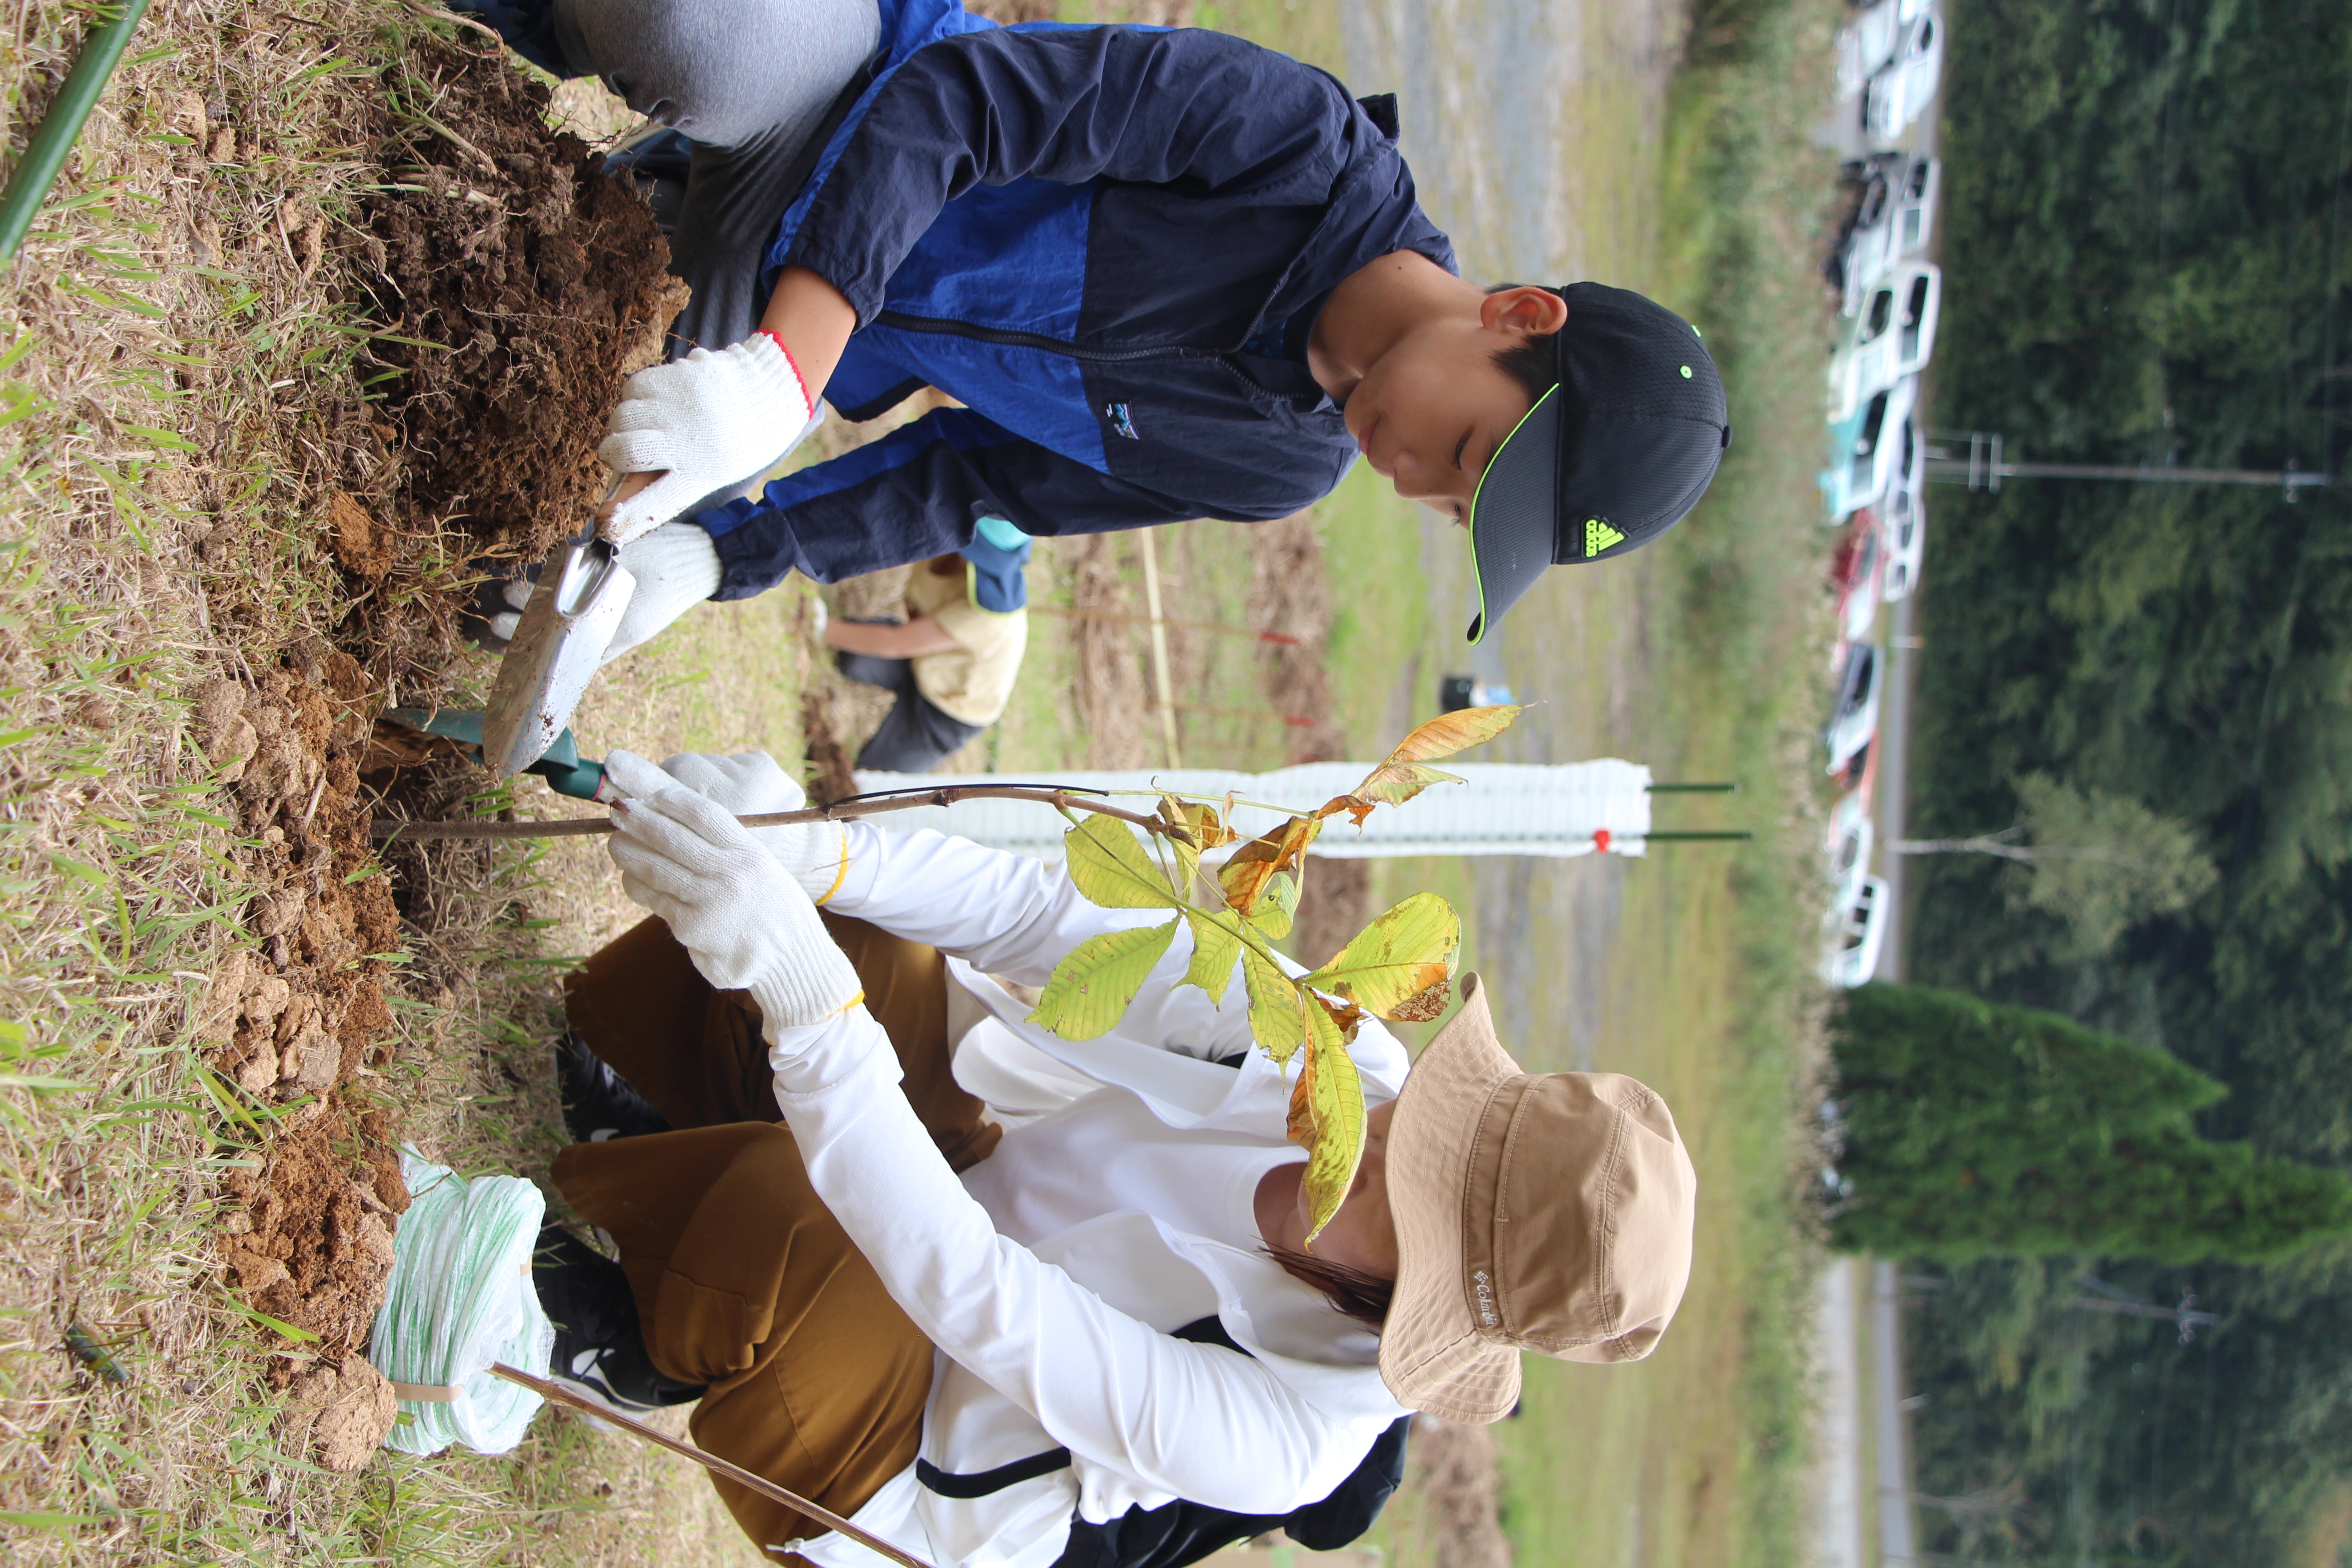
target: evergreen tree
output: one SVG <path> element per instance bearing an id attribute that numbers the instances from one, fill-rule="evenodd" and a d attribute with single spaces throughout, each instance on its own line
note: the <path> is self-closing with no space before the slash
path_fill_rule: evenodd
<path id="1" fill-rule="evenodd" d="M 1831 1223 L 1836 1243 L 1846 1249 L 1944 1258 L 2074 1252 L 2184 1262 L 2210 1258 L 2246 1260 L 2284 1256 L 2322 1235 L 2352 1229 L 2352 1185 L 2335 1173 L 2260 1156 L 2247 1144 L 2214 1142 L 2195 1131 L 2190 1114 L 2223 1097 L 2223 1087 L 2163 1052 L 2086 1029 L 2060 1016 L 1920 987 L 1873 984 L 1851 993 L 1836 1025 L 1837 1102 L 1846 1138 L 1839 1165 L 1845 1199 Z"/>

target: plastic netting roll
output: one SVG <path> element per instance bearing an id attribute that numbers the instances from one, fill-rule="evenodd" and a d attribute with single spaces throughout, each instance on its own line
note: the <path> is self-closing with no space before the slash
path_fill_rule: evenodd
<path id="1" fill-rule="evenodd" d="M 389 1381 L 453 1391 L 448 1400 L 402 1400 L 403 1416 L 383 1444 L 403 1453 L 433 1454 L 455 1442 L 488 1455 L 514 1447 L 542 1403 L 538 1395 L 488 1372 L 494 1361 L 542 1375 L 551 1364 L 554 1332 L 538 1301 L 530 1273 L 530 1256 L 544 1216 L 545 1198 L 530 1182 L 511 1175 L 466 1179 L 404 1147 L 401 1168 L 413 1199 L 394 1235 L 394 1262 L 386 1299 L 373 1324 L 368 1359 Z"/>

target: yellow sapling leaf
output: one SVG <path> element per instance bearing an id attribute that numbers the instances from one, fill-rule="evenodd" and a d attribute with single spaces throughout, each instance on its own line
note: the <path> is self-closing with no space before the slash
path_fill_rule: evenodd
<path id="1" fill-rule="evenodd" d="M 1077 944 L 1055 968 L 1028 1020 L 1067 1040 L 1092 1039 L 1108 1032 L 1122 1016 L 1150 972 L 1171 945 L 1179 921 L 1173 919 L 1165 924 L 1100 933 Z"/>
<path id="2" fill-rule="evenodd" d="M 1184 900 L 1124 822 L 1104 815 L 1088 815 L 1064 835 L 1069 875 L 1080 892 L 1097 905 L 1108 908 L 1181 908 Z"/>
<path id="3" fill-rule="evenodd" d="M 1181 983 L 1198 986 L 1207 993 L 1213 1004 L 1220 1005 L 1243 945 L 1240 932 L 1208 913 L 1187 909 L 1185 915 L 1195 943 L 1192 963 Z"/>
<path id="4" fill-rule="evenodd" d="M 1303 993 L 1258 940 L 1252 939 L 1242 947 L 1242 965 L 1248 997 L 1251 1029 L 1255 1041 L 1277 1064 L 1286 1063 L 1306 1037 L 1307 1003 Z"/>
<path id="5" fill-rule="evenodd" d="M 1250 926 L 1270 941 L 1279 941 L 1287 936 L 1292 928 L 1300 894 L 1300 883 L 1297 875 L 1285 872 L 1271 876 L 1260 892 L 1255 906 L 1246 918 Z"/>
<path id="6" fill-rule="evenodd" d="M 1303 984 L 1342 995 L 1378 1016 L 1408 1021 L 1427 1021 L 1444 1009 L 1460 946 L 1460 921 L 1449 904 L 1436 894 L 1414 893 L 1374 920 L 1324 967 L 1307 976 Z"/>
<path id="7" fill-rule="evenodd" d="M 1309 1246 L 1345 1202 L 1357 1177 L 1366 1141 L 1366 1119 L 1360 1079 L 1347 1048 L 1347 1039 L 1339 1023 L 1318 999 L 1309 1005 L 1307 1015 L 1308 1035 L 1289 1107 L 1287 1138 L 1310 1151 L 1307 1168 L 1302 1179 L 1309 1212 L 1307 1239 Z"/>

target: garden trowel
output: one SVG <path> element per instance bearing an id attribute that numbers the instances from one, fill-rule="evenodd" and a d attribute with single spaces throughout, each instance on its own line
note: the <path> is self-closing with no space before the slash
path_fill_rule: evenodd
<path id="1" fill-rule="evenodd" d="M 373 738 L 360 769 L 363 773 L 421 762 L 434 754 L 436 742 L 478 761 L 483 746 L 485 714 L 479 710 L 399 707 L 378 716 Z M 564 729 L 545 753 L 520 771 L 542 777 L 556 794 L 594 802 L 608 799 L 602 763 L 581 756 L 572 731 Z"/>
<path id="2" fill-rule="evenodd" d="M 615 547 L 592 526 L 587 533 L 559 547 L 548 559 L 504 655 L 486 710 L 481 744 L 483 761 L 497 777 L 506 778 L 530 767 L 554 746 L 610 644 L 635 588 L 635 578 L 617 562 Z"/>

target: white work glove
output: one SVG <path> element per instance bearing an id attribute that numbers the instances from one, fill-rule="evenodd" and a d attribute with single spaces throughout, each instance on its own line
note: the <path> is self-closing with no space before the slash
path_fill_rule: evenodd
<path id="1" fill-rule="evenodd" d="M 600 663 L 607 664 L 652 638 L 698 603 L 708 599 L 719 589 L 721 566 L 709 533 L 690 521 L 667 523 L 618 549 L 616 562 L 636 578 L 635 590 Z"/>
<path id="2" fill-rule="evenodd" d="M 536 585 L 526 576 L 519 575 L 506 580 L 499 591 L 499 597 L 509 608 L 488 616 L 487 624 L 494 635 L 502 641 L 510 642 L 518 630 L 521 613 L 527 609 Z"/>
<path id="3" fill-rule="evenodd" d="M 814 425 L 818 401 L 775 338 L 759 333 L 719 353 L 698 347 L 682 360 L 641 370 L 628 378 L 598 455 L 618 473 L 658 472 L 663 477 L 613 508 L 602 529 L 618 545 L 635 540 L 721 488 L 740 483 L 776 463 Z"/>
<path id="4" fill-rule="evenodd" d="M 779 1030 L 821 1023 L 856 1002 L 863 993 L 855 970 L 824 929 L 810 900 L 723 807 L 688 788 L 638 755 L 617 750 L 605 759 L 606 776 L 622 797 L 612 811 L 615 830 L 608 847 L 630 899 L 664 921 L 705 978 L 717 988 L 748 990 L 761 1008 L 771 1044 Z"/>
<path id="5" fill-rule="evenodd" d="M 766 752 L 733 754 L 680 753 L 665 760 L 661 768 L 674 779 L 739 816 L 803 809 L 808 805 L 803 789 Z M 847 853 L 845 826 L 839 822 L 821 821 L 748 829 L 753 838 L 813 900 L 824 900 L 840 881 Z"/>

